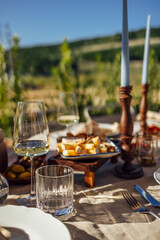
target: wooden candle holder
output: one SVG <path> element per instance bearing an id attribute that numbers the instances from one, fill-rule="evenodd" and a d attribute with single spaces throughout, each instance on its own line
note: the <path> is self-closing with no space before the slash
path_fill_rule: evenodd
<path id="1" fill-rule="evenodd" d="M 146 117 L 147 119 L 146 114 L 148 110 L 147 94 L 149 89 L 149 84 L 142 84 L 141 86 L 141 90 L 142 96 L 140 104 L 140 111 L 141 117 L 140 124 L 142 133 L 145 134 L 147 126 L 146 119 Z"/>
<path id="2" fill-rule="evenodd" d="M 129 179 L 133 179 L 141 177 L 144 175 L 142 167 L 140 165 L 136 165 L 131 163 L 134 158 L 133 148 L 131 142 L 133 138 L 132 134 L 133 132 L 133 122 L 132 117 L 130 111 L 130 105 L 132 97 L 130 94 L 131 90 L 132 90 L 132 86 L 129 86 L 125 87 L 120 87 L 120 90 L 119 88 L 121 94 L 120 99 L 122 106 L 122 112 L 120 122 L 120 128 L 122 144 L 121 147 L 121 157 L 125 162 L 125 163 L 121 165 L 117 165 L 114 170 L 114 174 L 119 177 L 122 178 Z"/>

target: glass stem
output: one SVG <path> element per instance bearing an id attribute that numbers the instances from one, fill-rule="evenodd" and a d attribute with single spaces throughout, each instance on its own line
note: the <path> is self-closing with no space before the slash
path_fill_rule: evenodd
<path id="1" fill-rule="evenodd" d="M 67 133 L 71 133 L 71 125 L 67 125 Z"/>
<path id="2" fill-rule="evenodd" d="M 31 163 L 31 190 L 30 195 L 35 195 L 36 194 L 35 187 L 35 176 L 34 161 L 34 157 L 30 157 Z"/>

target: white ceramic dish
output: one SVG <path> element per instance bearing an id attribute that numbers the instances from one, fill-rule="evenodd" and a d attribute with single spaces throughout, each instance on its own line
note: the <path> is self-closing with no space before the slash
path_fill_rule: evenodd
<path id="1" fill-rule="evenodd" d="M 108 143 L 111 143 L 109 144 L 115 147 L 115 151 L 113 152 L 100 153 L 96 154 L 78 155 L 80 156 L 64 156 L 61 152 L 60 156 L 61 154 L 62 158 L 70 160 L 82 160 L 93 159 L 106 158 L 110 158 L 119 154 L 120 152 L 120 150 L 118 146 L 113 143 L 110 139 L 106 138 Z"/>
<path id="2" fill-rule="evenodd" d="M 52 239 L 61 240 L 71 240 L 71 237 L 69 232 L 66 226 L 60 221 L 51 215 L 43 212 L 42 210 L 35 208 L 30 208 L 22 206 L 8 205 L 6 206 L 1 206 L 0 209 L 0 226 L 7 227 L 17 228 L 22 230 L 28 235 L 28 239 L 33 240 L 54 240 Z"/>
<path id="3" fill-rule="evenodd" d="M 158 183 L 160 184 L 160 168 L 158 168 L 154 173 L 154 178 L 157 182 Z"/>
<path id="4" fill-rule="evenodd" d="M 70 130 L 73 135 L 75 135 L 83 133 L 95 133 L 96 134 L 100 133 L 104 133 L 107 137 L 111 136 L 111 137 L 120 135 L 120 132 L 117 125 L 113 124 L 105 123 L 96 123 L 95 127 L 92 123 L 90 124 L 84 123 L 80 123 L 78 124 L 77 124 L 73 126 L 72 126 Z"/>
<path id="5" fill-rule="evenodd" d="M 114 133 L 114 125 L 113 124 L 105 123 L 98 123 L 98 127 L 101 129 L 111 130 L 111 131 L 107 133 L 108 132 L 105 133 L 106 137 L 116 137 L 120 136 L 120 131 L 118 130 L 117 129 Z"/>

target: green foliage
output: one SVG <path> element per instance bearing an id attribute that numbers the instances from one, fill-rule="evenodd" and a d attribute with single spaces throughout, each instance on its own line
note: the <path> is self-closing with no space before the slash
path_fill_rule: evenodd
<path id="1" fill-rule="evenodd" d="M 100 55 L 102 54 L 98 54 L 97 57 L 97 72 L 99 76 L 99 78 L 96 85 L 97 85 L 97 89 L 100 90 L 102 89 L 103 85 L 103 81 L 102 74 L 100 74 L 104 71 L 105 67 L 105 63 L 101 61 L 102 56 Z"/>
<path id="2" fill-rule="evenodd" d="M 29 89 L 42 89 L 49 86 L 49 87 L 58 89 L 62 91 L 73 91 L 76 93 L 80 116 L 80 121 L 84 121 L 83 110 L 85 106 L 102 106 L 109 103 L 115 103 L 119 97 L 117 89 L 120 85 L 121 51 L 120 47 L 111 48 L 107 50 L 93 51 L 88 52 L 84 51 L 87 46 L 110 42 L 120 42 L 113 45 L 120 46 L 121 38 L 121 34 L 115 34 L 117 35 L 107 37 L 82 40 L 69 43 L 65 39 L 61 45 L 24 48 L 19 49 L 19 40 L 18 38 L 14 40 L 13 53 L 13 60 L 15 79 L 13 93 L 11 96 L 14 101 L 14 106 L 17 101 L 21 99 L 22 95 L 22 89 L 21 87 Z M 158 66 L 158 60 L 160 63 L 160 44 L 155 44 L 150 46 L 150 67 L 149 78 L 150 82 L 149 99 L 149 108 L 154 110 L 159 108 L 157 103 L 159 103 L 157 92 L 160 88 L 159 84 L 160 72 Z M 139 87 L 141 80 L 141 75 L 144 46 L 143 44 L 138 46 L 130 47 L 129 51 L 130 55 L 131 77 L 134 81 L 133 86 L 133 92 L 132 106 L 138 106 L 141 98 L 141 94 Z M 7 98 L 11 89 L 6 80 L 4 86 L 0 89 L 2 98 L 1 104 L 9 101 Z M 145 29 L 143 29 L 138 31 L 129 33 L 129 38 L 132 39 L 145 38 Z M 10 125 L 8 116 L 13 116 L 14 112 L 10 111 L 10 112 L 3 113 L 3 121 L 0 122 Z M 151 29 L 151 37 L 160 37 L 160 28 L 155 29 Z M 100 112 L 95 114 L 112 114 L 116 110 L 113 108 L 109 110 Z M 14 109 L 12 100 L 9 104 L 13 107 L 9 108 L 7 104 L 4 104 L 6 109 Z M 133 62 L 131 60 L 139 60 Z M 48 102 L 48 109 L 50 106 Z M 154 103 L 153 99 L 156 99 Z"/>
<path id="3" fill-rule="evenodd" d="M 113 48 L 113 49 L 97 51 L 93 52 L 88 52 L 83 54 L 82 56 L 84 60 L 91 61 L 96 61 L 97 59 L 97 55 L 100 55 L 101 57 L 101 61 L 106 62 L 114 62 L 116 55 L 122 50 L 119 48 Z M 137 46 L 131 47 L 129 49 L 130 61 L 135 60 L 143 60 L 143 55 L 144 47 L 142 44 L 141 46 Z M 158 60 L 160 61 L 160 44 L 155 45 L 151 46 L 151 49 L 154 49 Z"/>
<path id="4" fill-rule="evenodd" d="M 14 78 L 13 86 L 11 82 L 9 82 L 7 73 L 6 72 L 6 67 L 5 52 L 3 47 L 1 43 L 0 48 L 0 118 L 0 123 L 2 128 L 7 136 L 9 136 L 12 134 L 13 126 L 13 117 L 15 112 L 16 106 L 18 101 L 21 100 L 21 93 L 20 78 L 19 71 L 20 67 L 19 63 L 19 44 L 20 40 L 17 36 L 13 36 L 13 46 L 12 50 L 13 56 Z"/>
<path id="5" fill-rule="evenodd" d="M 152 49 L 153 49 L 155 53 L 154 53 L 156 58 L 159 63 L 160 61 L 160 44 L 156 44 L 150 47 L 152 51 Z"/>
<path id="6" fill-rule="evenodd" d="M 56 75 L 59 80 L 60 86 L 60 90 L 63 91 L 69 92 L 73 90 L 73 75 L 72 66 L 71 51 L 68 44 L 66 39 L 65 39 L 62 44 L 60 50 L 61 48 L 61 59 L 58 67 L 54 68 L 53 71 Z"/>
<path id="7" fill-rule="evenodd" d="M 97 59 L 97 55 L 100 55 L 101 57 L 101 61 L 105 62 L 109 61 L 107 62 L 113 62 L 117 53 L 120 51 L 120 48 L 112 48 L 114 49 L 105 50 L 90 52 L 89 52 L 82 54 L 83 59 L 89 61 L 96 61 Z"/>
<path id="8" fill-rule="evenodd" d="M 5 53 L 4 49 L 1 43 L 0 44 L 0 71 L 1 85 L 4 84 L 4 80 L 5 76 L 4 76 L 6 68 L 5 59 L 5 55 L 4 57 Z"/>
<path id="9" fill-rule="evenodd" d="M 91 101 L 89 95 L 86 94 L 81 92 L 80 89 L 81 88 L 79 78 L 79 63 L 77 57 L 72 55 L 71 52 L 71 50 L 68 43 L 67 44 L 67 40 L 65 39 L 61 46 L 61 58 L 59 64 L 59 66 L 53 68 L 53 73 L 58 81 L 60 86 L 60 90 L 68 92 L 73 91 L 75 92 L 77 99 L 78 106 L 79 110 L 80 117 L 80 121 L 84 121 L 83 110 L 84 106 L 85 106 L 91 103 Z"/>
<path id="10" fill-rule="evenodd" d="M 157 58 L 154 50 L 152 48 L 150 52 L 149 65 L 149 85 L 150 83 L 149 89 L 149 93 L 148 97 L 149 101 L 149 109 L 153 109 L 154 107 L 154 110 L 159 111 L 159 108 L 160 102 L 159 95 L 154 93 L 158 91 L 159 93 L 160 89 L 160 82 L 158 78 L 158 71 Z M 155 109 L 155 104 L 153 103 L 156 103 L 156 104 L 156 105 L 158 109 Z M 157 103 L 159 103 L 158 105 L 157 106 Z"/>
<path id="11" fill-rule="evenodd" d="M 120 78 L 121 62 L 121 52 L 118 52 L 115 57 L 114 62 L 112 68 L 112 73 L 109 79 L 107 80 L 106 89 L 108 97 L 107 99 L 107 103 L 110 102 L 116 102 L 116 92 L 117 86 L 120 86 Z"/>
<path id="12" fill-rule="evenodd" d="M 50 76 L 53 72 L 53 68 L 59 67 L 61 57 L 62 59 L 62 54 L 63 50 L 61 48 L 61 44 L 56 45 L 44 46 L 31 47 L 23 48 L 19 49 L 19 70 L 21 74 L 40 75 Z M 69 45 L 70 52 L 77 54 L 76 51 L 84 47 L 99 44 L 114 42 L 121 42 L 121 34 L 116 34 L 113 36 L 109 36 L 90 39 L 80 40 L 81 41 L 70 42 Z M 82 60 L 93 61 L 97 62 L 97 55 L 101 56 L 101 61 L 106 62 L 114 62 L 115 57 L 117 53 L 122 49 L 119 48 L 112 48 L 114 49 L 103 50 L 84 53 L 79 51 L 77 57 L 81 57 Z M 140 46 L 130 47 L 130 60 L 143 60 L 143 54 L 144 46 L 142 45 Z M 142 29 L 138 31 L 129 32 L 129 39 L 134 39 L 145 38 L 145 33 L 146 29 Z M 160 37 L 160 28 L 151 28 L 151 37 Z M 150 46 L 155 49 L 155 53 L 157 56 L 159 62 L 160 60 L 160 44 Z"/>
<path id="13" fill-rule="evenodd" d="M 71 42 L 70 45 L 72 49 L 82 46 L 86 46 L 88 45 L 101 43 L 114 42 L 120 42 L 122 38 L 121 32 L 112 36 L 100 37 L 89 39 L 82 40 Z M 144 38 L 145 36 L 146 29 L 139 29 L 141 30 L 129 32 L 129 39 L 135 39 Z M 160 28 L 151 28 L 150 36 L 153 37 L 160 37 Z"/>
<path id="14" fill-rule="evenodd" d="M 13 38 L 13 46 L 12 50 L 13 54 L 13 60 L 14 76 L 14 82 L 13 89 L 15 94 L 13 98 L 13 101 L 16 103 L 21 100 L 21 94 L 20 77 L 20 70 L 19 53 L 19 46 L 20 40 L 17 35 L 14 35 Z"/>
<path id="15" fill-rule="evenodd" d="M 46 75 L 44 76 L 51 74 L 51 73 L 53 66 L 57 66 L 59 63 L 60 55 L 60 51 L 59 46 L 61 45 L 55 45 L 53 46 L 32 47 L 24 48 L 19 49 L 20 70 L 21 75 L 22 74 L 39 75 Z"/>
<path id="16" fill-rule="evenodd" d="M 4 130 L 5 134 L 10 134 L 10 130 L 8 127 L 11 121 L 11 117 L 10 116 L 11 113 L 10 108 L 11 110 L 10 103 L 10 87 L 7 76 L 6 71 L 5 54 L 5 52 L 2 44 L 0 44 L 0 127 Z"/>
<path id="17" fill-rule="evenodd" d="M 116 86 L 120 86 L 120 79 L 121 65 L 121 52 L 119 51 L 116 55 L 114 62 L 113 69 L 113 81 L 114 81 Z"/>
<path id="18" fill-rule="evenodd" d="M 143 56 L 144 46 L 138 46 L 134 47 L 130 47 L 129 50 L 130 60 L 142 60 L 143 58 Z"/>

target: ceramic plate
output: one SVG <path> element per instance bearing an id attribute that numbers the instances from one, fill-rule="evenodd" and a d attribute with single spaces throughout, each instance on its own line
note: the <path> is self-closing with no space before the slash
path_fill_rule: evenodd
<path id="1" fill-rule="evenodd" d="M 113 131 L 113 127 L 114 129 L 113 124 L 105 123 L 98 123 L 98 126 L 100 130 L 103 130 L 104 128 L 105 136 L 110 137 L 116 137 L 120 136 L 120 131 L 118 130 L 117 129 L 114 133 Z M 107 130 L 110 130 L 108 133 Z M 106 129 L 106 133 L 105 131 Z"/>
<path id="2" fill-rule="evenodd" d="M 158 184 L 159 183 L 160 185 L 160 169 L 159 167 L 156 171 L 155 173 L 154 171 L 154 177 Z"/>
<path id="3" fill-rule="evenodd" d="M 120 132 L 118 126 L 118 122 L 117 124 L 101 123 L 96 123 L 95 125 L 91 123 L 92 124 L 83 123 L 79 123 L 79 124 L 72 126 L 70 130 L 71 132 L 74 136 L 78 134 L 85 133 L 93 132 L 95 134 L 99 135 L 103 134 L 108 137 L 115 137 L 120 136 Z"/>
<path id="4" fill-rule="evenodd" d="M 49 240 L 53 239 L 60 240 L 71 240 L 70 234 L 68 230 L 64 224 L 51 215 L 43 212 L 42 210 L 35 208 L 29 208 L 22 206 L 6 205 L 8 206 L 1 206 L 0 209 L 0 226 L 16 229 L 17 229 L 17 233 L 23 230 L 25 237 L 24 239 L 37 240 Z"/>
<path id="5" fill-rule="evenodd" d="M 110 158 L 119 154 L 120 152 L 120 150 L 118 146 L 113 143 L 110 139 L 106 138 L 108 143 L 111 143 L 109 144 L 115 147 L 115 151 L 113 152 L 100 153 L 96 154 L 78 155 L 80 156 L 65 156 L 61 153 L 59 154 L 63 157 L 62 158 L 70 160 L 81 160 L 86 159 L 84 160 L 91 159 L 107 158 Z"/>

